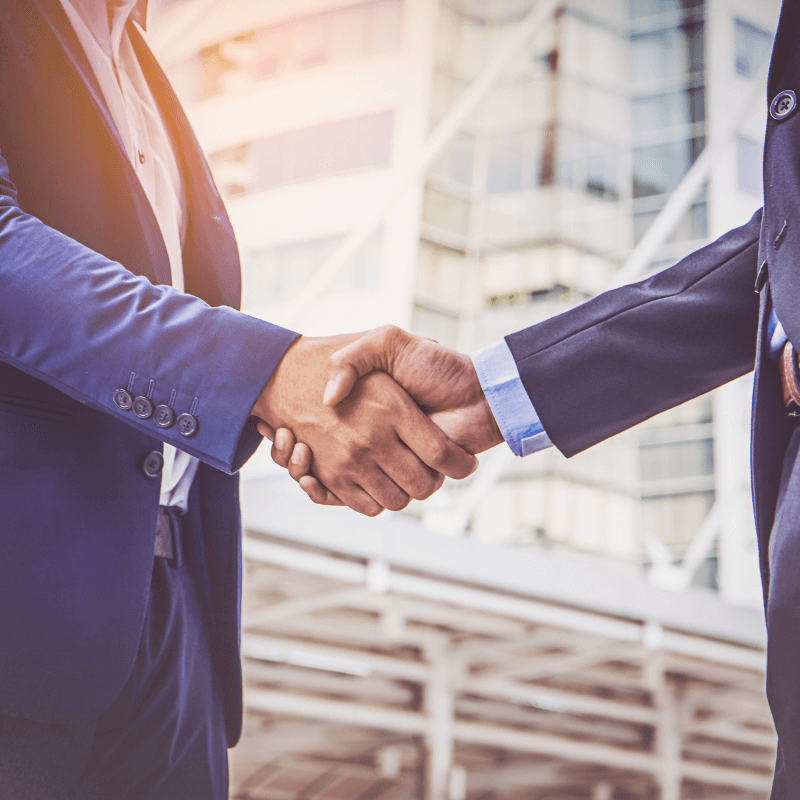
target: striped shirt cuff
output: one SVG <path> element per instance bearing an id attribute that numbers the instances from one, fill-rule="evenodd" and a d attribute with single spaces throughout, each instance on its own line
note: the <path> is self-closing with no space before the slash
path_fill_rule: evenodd
<path id="1" fill-rule="evenodd" d="M 525 456 L 553 446 L 522 383 L 514 358 L 504 339 L 495 344 L 473 353 L 471 357 L 487 400 L 505 440 L 516 456 Z"/>

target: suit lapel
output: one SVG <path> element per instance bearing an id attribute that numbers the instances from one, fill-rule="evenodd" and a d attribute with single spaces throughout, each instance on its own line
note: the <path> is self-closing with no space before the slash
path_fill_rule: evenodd
<path id="1" fill-rule="evenodd" d="M 117 152 L 117 156 L 125 175 L 126 188 L 133 200 L 151 253 L 152 273 L 146 276 L 154 283 L 170 283 L 170 271 L 168 254 L 154 212 L 129 159 L 124 142 L 109 110 L 99 83 L 67 16 L 59 0 L 32 0 L 33 5 L 37 8 L 87 92 L 101 124 L 106 131 Z"/>
<path id="2" fill-rule="evenodd" d="M 83 83 L 102 122 L 113 138 L 122 156 L 126 156 L 124 142 L 107 106 L 103 93 L 85 53 L 59 0 L 33 0 L 33 4 L 37 6 L 42 16 L 48 24 L 53 35 L 60 44 L 64 54 L 71 63 Z"/>
<path id="3" fill-rule="evenodd" d="M 169 81 L 135 25 L 129 23 L 128 29 L 133 47 L 145 77 L 168 128 L 181 167 L 189 209 L 189 221 L 184 254 L 184 271 L 186 291 L 200 297 L 212 305 L 227 305 L 239 309 L 241 294 L 240 262 L 233 229 L 200 145 Z"/>
<path id="4" fill-rule="evenodd" d="M 199 144 L 168 80 L 134 24 L 129 21 L 128 32 L 145 77 L 166 122 L 181 166 L 189 210 L 189 226 L 184 252 L 184 271 L 186 291 L 203 299 L 211 305 L 226 305 L 239 308 L 241 289 L 238 252 L 230 222 Z M 148 277 L 155 283 L 170 283 L 169 259 L 157 220 L 126 152 L 124 143 L 107 106 L 102 91 L 89 62 L 59 0 L 31 0 L 42 16 L 88 94 L 102 124 L 114 145 L 126 179 L 126 188 L 134 200 L 151 254 L 153 271 Z"/>

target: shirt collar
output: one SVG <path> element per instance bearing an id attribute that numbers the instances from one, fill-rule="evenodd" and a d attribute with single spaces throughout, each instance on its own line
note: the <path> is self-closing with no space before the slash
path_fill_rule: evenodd
<path id="1" fill-rule="evenodd" d="M 125 27 L 130 18 L 146 29 L 148 0 L 68 0 L 81 17 L 96 41 L 108 55 L 118 58 L 120 44 Z"/>

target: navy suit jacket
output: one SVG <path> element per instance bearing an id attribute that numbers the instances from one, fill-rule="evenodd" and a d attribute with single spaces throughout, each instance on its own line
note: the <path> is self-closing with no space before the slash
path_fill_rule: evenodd
<path id="1" fill-rule="evenodd" d="M 800 342 L 800 108 L 782 120 L 768 118 L 764 162 L 764 207 L 749 222 L 652 278 L 602 295 L 572 311 L 506 337 L 526 389 L 552 442 L 568 457 L 651 416 L 756 369 L 752 425 L 752 463 L 753 491 L 765 602 L 769 591 L 768 545 L 776 507 L 784 452 L 790 431 L 783 406 L 777 362 L 766 356 L 766 326 L 771 301 L 792 343 Z M 785 89 L 800 95 L 800 3 L 784 2 L 772 56 L 768 86 L 768 102 Z M 760 294 L 754 291 L 761 264 L 770 282 Z"/>
<path id="2" fill-rule="evenodd" d="M 201 570 L 217 674 L 224 698 L 229 742 L 237 741 L 241 723 L 241 678 L 238 655 L 241 557 L 237 470 L 261 442 L 249 411 L 296 334 L 236 312 L 240 297 L 239 259 L 230 223 L 196 139 L 167 81 L 132 23 L 130 35 L 181 159 L 189 203 L 189 224 L 184 256 L 186 295 L 162 284 L 169 274 L 168 258 L 154 214 L 127 157 L 96 80 L 58 0 L 4 0 L 0 5 L 0 616 L 0 710 L 46 720 L 78 721 L 97 716 L 117 696 L 133 665 L 149 590 L 160 482 L 141 471 L 144 458 L 168 441 L 202 461 L 189 501 L 190 556 Z M 118 408 L 111 399 L 116 388 L 126 388 L 133 375 L 133 394 L 145 394 L 153 380 L 155 404 L 166 403 L 174 389 L 176 413 L 188 412 L 196 399 L 197 432 L 190 440 Z"/>

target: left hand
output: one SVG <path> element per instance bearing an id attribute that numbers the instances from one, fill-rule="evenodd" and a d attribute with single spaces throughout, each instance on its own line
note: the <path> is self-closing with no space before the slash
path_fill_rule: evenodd
<path id="1" fill-rule="evenodd" d="M 341 506 L 345 505 L 336 495 L 321 484 L 311 473 L 313 456 L 311 450 L 306 444 L 297 442 L 293 433 L 288 428 L 280 428 L 276 431 L 260 420 L 257 427 L 261 434 L 273 442 L 271 455 L 274 462 L 287 470 L 292 477 L 316 504 L 332 506 Z M 436 489 L 440 488 L 444 480 L 444 476 L 439 476 Z"/>

